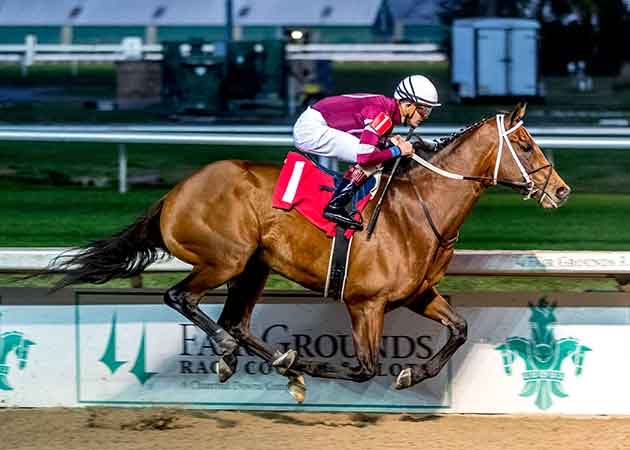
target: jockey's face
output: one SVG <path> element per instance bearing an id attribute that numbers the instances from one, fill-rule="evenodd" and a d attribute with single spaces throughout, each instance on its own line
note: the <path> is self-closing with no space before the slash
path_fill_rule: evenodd
<path id="1" fill-rule="evenodd" d="M 424 105 L 415 105 L 416 107 L 416 112 L 412 118 L 413 120 L 417 115 L 418 117 L 418 125 L 429 117 L 432 111 L 432 108 Z"/>
<path id="2" fill-rule="evenodd" d="M 404 125 L 409 126 L 413 128 L 417 127 L 421 123 L 428 118 L 432 110 L 432 108 L 424 105 L 404 102 L 401 106 L 403 121 Z"/>

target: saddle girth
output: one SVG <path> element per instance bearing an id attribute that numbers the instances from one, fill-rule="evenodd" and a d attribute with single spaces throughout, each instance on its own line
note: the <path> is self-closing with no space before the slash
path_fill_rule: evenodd
<path id="1" fill-rule="evenodd" d="M 350 251 L 353 236 L 347 238 L 345 234 L 345 229 L 338 226 L 336 229 L 336 233 L 331 245 L 331 253 L 330 257 L 327 277 L 324 294 L 324 298 L 329 298 L 343 302 L 343 297 L 347 275 Z"/>

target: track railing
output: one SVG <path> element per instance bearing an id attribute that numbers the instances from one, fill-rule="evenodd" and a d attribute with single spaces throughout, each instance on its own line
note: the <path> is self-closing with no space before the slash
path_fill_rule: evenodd
<path id="1" fill-rule="evenodd" d="M 118 170 L 119 192 L 123 193 L 128 191 L 127 172 L 127 144 L 177 144 L 227 146 L 277 146 L 280 153 L 294 145 L 289 126 L 216 126 L 212 127 L 142 126 L 83 126 L 65 127 L 19 126 L 0 126 L 0 141 L 44 142 L 89 142 L 118 144 Z M 544 150 L 563 149 L 573 150 L 586 149 L 602 149 L 625 150 L 630 149 L 630 128 L 546 128 L 538 127 L 529 129 Z M 424 139 L 435 139 L 456 131 L 458 127 L 427 127 L 418 130 Z M 407 131 L 399 127 L 393 131 L 402 134 Z"/>
<path id="2" fill-rule="evenodd" d="M 517 251 L 495 250 L 457 250 L 446 274 L 453 276 L 531 276 L 590 278 L 612 277 L 625 286 L 630 280 L 630 251 L 549 251 L 533 250 Z M 31 273 L 43 270 L 59 255 L 69 250 L 65 248 L 0 248 L 0 273 Z M 190 272 L 191 266 L 175 258 L 171 258 L 150 265 L 144 272 L 150 273 L 171 272 Z"/>
<path id="3" fill-rule="evenodd" d="M 118 44 L 39 44 L 34 35 L 27 35 L 23 44 L 0 45 L 0 62 L 19 63 L 25 74 L 28 67 L 37 63 L 73 63 L 112 62 L 134 60 L 145 60 L 160 61 L 163 57 L 161 44 L 145 44 L 140 37 L 126 37 Z M 436 44 L 291 44 L 286 46 L 286 59 L 291 60 L 325 60 L 345 62 L 371 62 L 418 61 L 431 62 L 446 61 L 446 56 Z M 202 46 L 202 52 L 213 53 L 215 49 L 213 44 L 206 44 Z M 180 51 L 184 54 L 190 51 L 190 44 L 183 43 Z"/>

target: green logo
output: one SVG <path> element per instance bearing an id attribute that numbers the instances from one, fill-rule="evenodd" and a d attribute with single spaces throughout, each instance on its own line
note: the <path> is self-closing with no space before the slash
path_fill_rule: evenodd
<path id="1" fill-rule="evenodd" d="M 555 339 L 552 326 L 556 321 L 554 312 L 556 304 L 550 304 L 542 297 L 537 305 L 529 304 L 532 314 L 529 321 L 532 333 L 531 339 L 520 337 L 510 337 L 495 349 L 501 352 L 504 370 L 507 375 L 512 375 L 512 365 L 518 355 L 524 362 L 527 369 L 522 374 L 525 385 L 519 396 L 528 397 L 536 394 L 535 405 L 542 410 L 546 410 L 552 406 L 552 395 L 563 398 L 569 396 L 565 392 L 562 385 L 564 374 L 561 369 L 564 360 L 569 357 L 575 367 L 575 375 L 579 376 L 582 372 L 585 353 L 591 349 L 579 343 L 578 339 L 570 338 Z"/>
<path id="2" fill-rule="evenodd" d="M 16 331 L 9 331 L 0 334 L 0 390 L 10 391 L 14 389 L 9 383 L 7 378 L 10 370 L 10 366 L 7 362 L 10 355 L 14 352 L 18 365 L 18 369 L 23 370 L 26 366 L 29 353 L 29 349 L 35 342 L 25 338 L 22 332 Z M 0 312 L 0 320 L 2 315 Z"/>
<path id="3" fill-rule="evenodd" d="M 105 365 L 110 371 L 112 375 L 123 365 L 128 361 L 118 360 L 116 351 L 117 333 L 117 317 L 115 313 L 112 318 L 110 333 L 107 345 L 103 355 L 99 361 Z M 146 327 L 143 325 L 141 341 L 136 359 L 134 365 L 130 371 L 136 378 L 143 385 L 158 372 L 146 372 Z"/>

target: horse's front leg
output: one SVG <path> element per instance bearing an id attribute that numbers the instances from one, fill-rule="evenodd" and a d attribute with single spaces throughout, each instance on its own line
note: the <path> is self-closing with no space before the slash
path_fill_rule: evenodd
<path id="1" fill-rule="evenodd" d="M 449 337 L 445 345 L 428 361 L 420 366 L 404 369 L 398 376 L 395 385 L 396 389 L 402 389 L 410 387 L 426 379 L 436 376 L 456 351 L 467 340 L 467 323 L 461 316 L 457 314 L 445 298 L 440 295 L 435 288 L 423 293 L 406 305 L 410 310 L 440 323 L 449 329 Z"/>
<path id="2" fill-rule="evenodd" d="M 376 375 L 378 367 L 380 345 L 382 337 L 385 309 L 385 302 L 371 301 L 348 306 L 348 310 L 351 316 L 354 348 L 359 365 L 352 367 L 345 364 L 333 364 L 325 361 L 305 360 L 300 357 L 295 350 L 289 350 L 276 359 L 273 364 L 276 368 L 297 370 L 316 377 L 348 380 L 358 382 L 368 381 Z"/>

